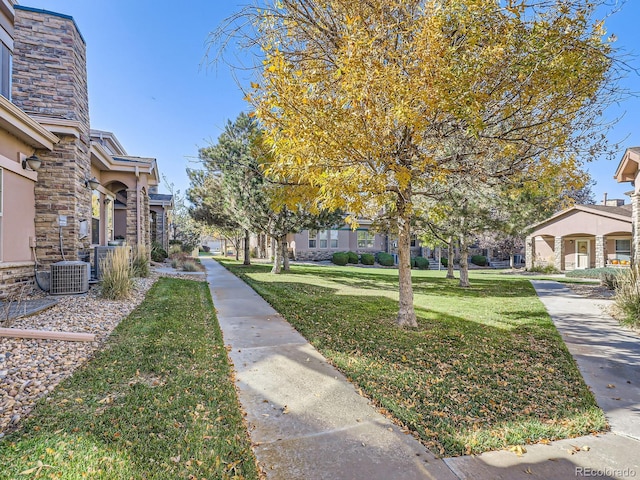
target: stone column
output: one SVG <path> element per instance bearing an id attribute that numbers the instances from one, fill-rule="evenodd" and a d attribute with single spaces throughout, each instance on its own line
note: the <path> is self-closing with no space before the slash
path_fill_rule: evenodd
<path id="1" fill-rule="evenodd" d="M 640 220 L 640 195 L 636 193 L 631 195 L 632 211 L 632 231 L 631 254 L 631 261 L 632 265 L 636 265 L 638 260 L 638 252 L 640 252 L 640 237 L 638 229 L 638 223 Z"/>
<path id="2" fill-rule="evenodd" d="M 530 270 L 534 267 L 535 261 L 534 263 L 535 251 L 535 237 L 527 236 L 525 242 L 525 266 L 526 270 Z"/>
<path id="3" fill-rule="evenodd" d="M 554 246 L 554 251 L 555 255 L 554 260 L 554 267 L 556 270 L 563 271 L 564 257 L 564 244 L 563 237 L 555 237 Z"/>
<path id="4" fill-rule="evenodd" d="M 604 268 L 606 264 L 605 247 L 605 236 L 595 236 L 595 268 Z"/>
<path id="5" fill-rule="evenodd" d="M 136 189 L 127 189 L 126 221 L 126 241 L 128 245 L 133 246 L 137 245 L 138 241 L 138 197 Z"/>

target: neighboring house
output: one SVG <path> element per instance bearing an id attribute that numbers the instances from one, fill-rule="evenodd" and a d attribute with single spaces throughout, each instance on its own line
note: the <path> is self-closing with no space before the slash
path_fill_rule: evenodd
<path id="1" fill-rule="evenodd" d="M 90 130 L 86 66 L 86 44 L 73 18 L 67 15 L 17 5 L 15 0 L 0 0 L 0 298 L 33 281 L 36 263 L 44 266 L 63 260 L 85 259 L 93 246 L 106 244 L 120 234 L 130 244 L 143 243 L 149 245 L 152 237 L 151 193 L 158 185 L 159 177 L 155 159 L 128 156 L 111 133 Z M 163 215 L 172 207 L 164 197 L 154 208 Z"/>
<path id="2" fill-rule="evenodd" d="M 397 255 L 397 242 L 394 237 L 384 234 L 370 231 L 371 220 L 359 219 L 359 227 L 355 230 L 346 224 L 336 228 L 317 231 L 307 230 L 288 236 L 289 248 L 296 260 L 311 261 L 330 260 L 335 252 L 353 251 L 359 254 L 385 252 Z M 422 251 L 419 241 L 413 236 L 411 243 L 411 256 L 420 256 Z"/>
<path id="3" fill-rule="evenodd" d="M 632 216 L 631 205 L 624 205 L 622 200 L 605 200 L 606 205 L 578 205 L 558 213 L 544 221 L 532 226 L 532 231 L 526 239 L 526 269 L 541 266 L 552 266 L 561 271 L 591 268 L 599 268 L 616 264 L 621 265 L 630 262 L 632 251 Z"/>
<path id="4" fill-rule="evenodd" d="M 173 195 L 167 194 L 161 194 L 157 193 L 157 187 L 152 187 L 149 192 L 150 220 L 150 230 L 151 242 L 160 244 L 167 252 L 169 249 L 169 239 L 171 220 L 170 214 L 174 207 L 173 199 Z"/>
<path id="5" fill-rule="evenodd" d="M 633 232 L 631 249 L 632 263 L 635 265 L 640 260 L 637 255 L 640 250 L 640 166 L 640 147 L 633 147 L 626 150 L 616 170 L 614 177 L 619 183 L 630 182 L 634 191 L 626 193 L 631 197 L 631 213 L 633 228 Z"/>

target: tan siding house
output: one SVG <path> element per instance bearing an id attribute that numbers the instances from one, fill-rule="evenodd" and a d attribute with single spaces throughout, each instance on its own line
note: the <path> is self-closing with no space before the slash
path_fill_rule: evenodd
<path id="1" fill-rule="evenodd" d="M 611 265 L 622 265 L 629 264 L 631 259 L 632 218 L 631 205 L 618 205 L 621 201 L 616 201 L 615 205 L 578 205 L 556 214 L 550 218 L 533 226 L 530 234 L 526 240 L 526 265 L 527 269 L 539 266 L 552 266 L 561 271 L 591 268 L 600 268 Z"/>

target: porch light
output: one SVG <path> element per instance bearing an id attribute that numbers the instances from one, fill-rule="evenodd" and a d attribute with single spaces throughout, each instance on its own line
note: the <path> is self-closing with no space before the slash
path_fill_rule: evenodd
<path id="1" fill-rule="evenodd" d="M 28 168 L 33 171 L 38 171 L 42 163 L 40 159 L 34 154 L 27 158 L 22 160 L 21 165 L 22 163 L 22 168 L 26 170 L 28 166 Z"/>
<path id="2" fill-rule="evenodd" d="M 89 179 L 87 178 L 85 178 L 85 186 L 86 186 L 92 190 L 98 189 L 97 188 L 99 185 L 100 187 L 100 182 L 98 181 L 96 177 L 93 177 Z"/>

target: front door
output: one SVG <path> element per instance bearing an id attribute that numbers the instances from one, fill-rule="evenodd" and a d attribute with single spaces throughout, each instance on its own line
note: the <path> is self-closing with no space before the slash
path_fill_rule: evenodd
<path id="1" fill-rule="evenodd" d="M 589 240 L 576 240 L 576 269 L 584 269 L 589 268 L 589 259 L 590 255 Z"/>

